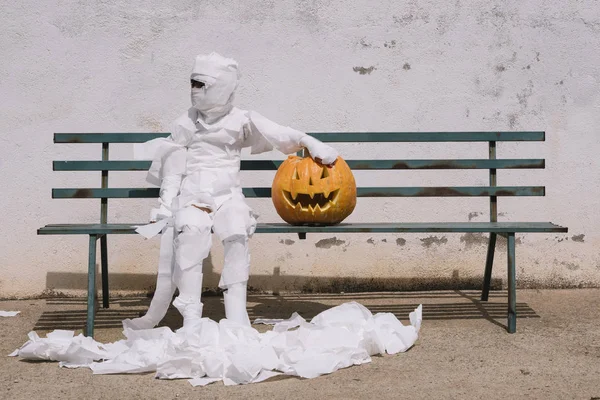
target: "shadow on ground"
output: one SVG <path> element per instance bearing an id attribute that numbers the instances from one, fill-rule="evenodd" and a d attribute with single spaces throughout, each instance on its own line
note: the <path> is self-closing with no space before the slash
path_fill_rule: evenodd
<path id="1" fill-rule="evenodd" d="M 507 312 L 506 292 L 491 292 L 489 302 L 479 301 L 479 292 L 456 291 L 437 292 L 369 293 L 328 294 L 250 295 L 248 302 L 248 310 L 251 320 L 258 318 L 288 318 L 293 312 L 297 312 L 308 320 L 325 310 L 337 304 L 353 301 L 363 304 L 373 313 L 391 313 L 404 320 L 419 304 L 423 304 L 423 320 L 450 320 L 485 319 L 498 326 L 504 326 Z M 45 300 L 51 310 L 43 312 L 33 330 L 47 330 L 62 329 L 75 330 L 80 329 L 85 325 L 86 315 L 86 300 L 82 298 L 55 298 Z M 120 328 L 122 319 L 143 315 L 150 302 L 149 298 L 137 297 L 115 299 L 111 301 L 111 308 L 98 310 L 95 321 L 96 328 Z M 204 297 L 204 316 L 217 321 L 224 318 L 224 313 L 221 295 Z M 182 320 L 177 310 L 171 307 L 160 325 L 176 329 L 181 326 Z M 538 314 L 526 303 L 517 303 L 517 318 L 539 318 Z"/>

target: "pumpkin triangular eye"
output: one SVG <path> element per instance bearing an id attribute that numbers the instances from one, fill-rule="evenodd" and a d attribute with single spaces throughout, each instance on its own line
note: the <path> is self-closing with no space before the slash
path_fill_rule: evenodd
<path id="1" fill-rule="evenodd" d="M 297 169 L 294 169 L 294 172 L 293 179 L 297 179 L 298 181 L 300 179 L 299 176 Z"/>
<path id="2" fill-rule="evenodd" d="M 326 178 L 330 176 L 329 173 L 328 169 L 329 168 L 325 167 L 323 169 L 322 167 L 322 172 L 321 179 Z"/>

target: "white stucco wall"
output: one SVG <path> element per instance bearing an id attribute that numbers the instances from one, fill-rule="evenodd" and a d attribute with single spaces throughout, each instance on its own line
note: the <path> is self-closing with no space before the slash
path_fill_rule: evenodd
<path id="1" fill-rule="evenodd" d="M 600 286 L 599 162 L 600 140 L 600 2 L 591 0 L 507 1 L 268 1 L 80 1 L 24 0 L 16 2 L 2 1 L 0 17 L 0 167 L 1 209 L 0 252 L 0 297 L 79 292 L 86 287 L 87 236 L 36 236 L 36 229 L 49 223 L 98 221 L 98 200 L 51 200 L 52 187 L 99 186 L 99 173 L 52 172 L 52 159 L 99 159 L 100 145 L 53 145 L 53 132 L 103 132 L 165 131 L 171 121 L 189 105 L 188 78 L 194 55 L 214 50 L 238 60 L 244 73 L 236 101 L 241 108 L 254 109 L 279 122 L 309 131 L 547 130 L 546 143 L 499 144 L 498 157 L 546 157 L 546 170 L 499 171 L 499 185 L 546 184 L 546 198 L 499 199 L 500 221 L 550 221 L 570 227 L 569 235 L 522 234 L 517 249 L 517 275 L 520 286 Z M 292 235 L 256 235 L 252 241 L 252 286 L 268 290 L 333 289 L 339 277 L 386 278 L 371 283 L 372 287 L 426 287 L 482 275 L 485 256 L 484 238 L 475 234 L 331 235 L 323 234 L 300 241 Z M 349 221 L 485 221 L 488 217 L 487 199 L 361 199 Z M 113 289 L 142 291 L 152 287 L 159 240 L 147 241 L 135 236 L 109 236 L 110 265 Z M 487 157 L 487 144 L 337 146 L 345 158 L 402 158 Z M 360 171 L 355 174 L 361 185 L 487 185 L 487 171 L 459 171 L 451 173 L 398 171 L 376 175 Z M 144 221 L 154 200 L 111 200 L 109 213 L 111 222 Z M 207 265 L 206 286 L 216 286 L 222 260 L 222 249 L 217 245 Z M 112 186 L 142 186 L 144 173 L 114 173 L 110 179 Z M 250 200 L 266 221 L 279 220 L 268 200 Z M 247 184 L 270 185 L 270 174 L 246 173 Z M 497 254 L 494 278 L 506 276 L 503 247 Z M 112 158 L 131 159 L 131 145 L 111 148 Z M 370 282 L 358 279 L 354 283 L 368 289 Z"/>

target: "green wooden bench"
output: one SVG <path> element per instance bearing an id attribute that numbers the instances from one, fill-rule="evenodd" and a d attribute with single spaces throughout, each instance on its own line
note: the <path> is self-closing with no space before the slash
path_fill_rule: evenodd
<path id="1" fill-rule="evenodd" d="M 496 143 L 504 141 L 544 141 L 546 132 L 344 132 L 340 133 L 315 133 L 311 135 L 325 142 L 489 142 L 489 157 L 482 159 L 408 160 L 382 159 L 346 160 L 353 170 L 378 170 L 489 169 L 489 186 L 443 187 L 358 187 L 357 197 L 489 197 L 490 211 L 490 222 L 452 222 L 418 223 L 386 222 L 383 215 L 380 222 L 358 223 L 344 223 L 334 226 L 292 226 L 285 223 L 259 223 L 255 233 L 297 233 L 302 240 L 308 233 L 416 233 L 421 232 L 490 233 L 481 299 L 487 302 L 489 291 L 497 235 L 507 238 L 508 302 L 508 332 L 515 333 L 516 326 L 515 234 L 527 232 L 567 232 L 567 228 L 547 222 L 498 222 L 497 198 L 504 196 L 545 196 L 545 186 L 496 186 L 497 169 L 539 169 L 545 167 L 545 159 L 496 159 Z M 102 159 L 95 161 L 53 161 L 54 171 L 101 171 L 101 186 L 97 188 L 54 188 L 51 197 L 59 199 L 100 199 L 100 221 L 96 224 L 60 224 L 46 225 L 38 230 L 39 235 L 89 235 L 88 296 L 86 334 L 93 337 L 94 319 L 97 306 L 96 297 L 96 257 L 97 241 L 100 240 L 103 307 L 109 307 L 109 292 L 107 238 L 108 234 L 135 234 L 134 226 L 148 223 L 144 220 L 137 223 L 107 223 L 108 198 L 158 198 L 159 188 L 108 188 L 109 171 L 141 171 L 149 169 L 150 161 L 123 161 L 109 160 L 109 144 L 139 143 L 159 137 L 166 137 L 169 133 L 55 133 L 54 143 L 98 143 L 102 145 Z M 241 170 L 276 170 L 282 161 L 278 160 L 242 160 Z M 242 189 L 247 198 L 269 198 L 272 190 L 268 187 L 246 187 Z"/>

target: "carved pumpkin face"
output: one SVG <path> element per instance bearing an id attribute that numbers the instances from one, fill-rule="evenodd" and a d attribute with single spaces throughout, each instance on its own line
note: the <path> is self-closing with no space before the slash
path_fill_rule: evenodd
<path id="1" fill-rule="evenodd" d="M 333 166 L 325 166 L 315 161 L 310 157 L 289 156 L 279 167 L 272 184 L 272 199 L 277 212 L 285 222 L 295 225 L 331 225 L 339 223 L 352 213 L 356 204 L 356 183 L 348 164 L 339 156 Z"/>

